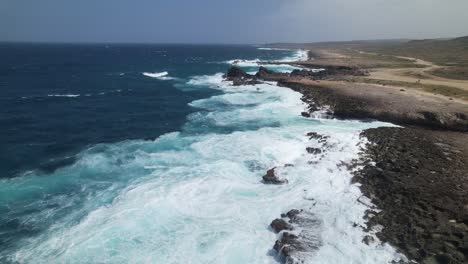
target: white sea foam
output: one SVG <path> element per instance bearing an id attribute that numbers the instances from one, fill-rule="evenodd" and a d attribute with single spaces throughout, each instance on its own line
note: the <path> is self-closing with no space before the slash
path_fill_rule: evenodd
<path id="1" fill-rule="evenodd" d="M 246 60 L 234 59 L 236 60 L 230 60 L 225 63 L 229 64 L 243 68 L 256 68 L 256 69 L 261 66 L 265 67 L 271 70 L 278 72 L 283 72 L 287 73 L 291 72 L 296 69 L 302 69 L 299 67 L 294 66 L 287 64 L 276 64 L 278 63 L 273 64 L 266 62 L 261 61 L 260 59 L 250 60 Z M 251 73 L 255 74 L 256 72 L 252 71 Z"/>
<path id="2" fill-rule="evenodd" d="M 73 98 L 78 97 L 81 95 L 79 94 L 49 94 L 46 96 L 51 97 L 64 97 Z"/>
<path id="3" fill-rule="evenodd" d="M 256 86 L 243 86 L 233 87 L 222 81 L 222 74 L 194 77 L 188 83 L 195 86 L 204 86 L 224 90 L 223 94 L 192 102 L 191 106 L 204 112 L 189 120 L 187 126 L 193 125 L 200 133 L 187 134 L 179 133 L 166 134 L 154 141 L 129 141 L 97 147 L 81 154 L 77 163 L 48 176 L 41 176 L 41 181 L 48 181 L 47 177 L 54 179 L 52 189 L 73 179 L 83 179 L 82 194 L 87 196 L 80 209 L 56 222 L 47 232 L 30 240 L 12 255 L 13 260 L 22 263 L 260 263 L 278 263 L 269 253 L 277 237 L 268 227 L 271 221 L 292 208 L 305 209 L 313 213 L 322 223 L 317 235 L 322 240 L 322 247 L 306 256 L 306 263 L 388 263 L 401 257 L 387 244 L 374 243 L 368 246 L 361 241 L 366 234 L 358 225 L 364 225 L 364 214 L 371 202 L 363 197 L 357 185 L 351 184 L 351 173 L 337 164 L 355 159 L 360 149 L 359 132 L 363 129 L 386 124 L 376 122 L 366 123 L 356 121 L 316 120 L 303 118 L 299 114 L 306 107 L 300 99 L 302 94 L 269 83 Z M 322 158 L 306 153 L 305 147 L 320 147 L 319 142 L 306 138 L 306 133 L 313 131 L 330 136 L 327 149 Z M 278 186 L 264 185 L 260 181 L 266 170 L 275 166 L 281 167 L 278 172 L 290 181 L 288 185 Z M 20 178 L 11 180 L 8 184 L 21 184 L 26 189 L 29 184 L 35 187 L 36 181 Z M 211 130 L 202 132 L 204 126 L 235 129 L 227 133 L 215 133 Z M 54 203 L 71 206 L 72 201 L 69 196 L 60 198 Z M 110 181 L 114 182 L 104 189 L 94 189 Z M 86 215 L 82 220 L 76 221 L 72 215 Z M 294 164 L 293 168 L 281 166 L 287 163 Z M 105 203 L 114 195 L 111 203 Z"/>
<path id="4" fill-rule="evenodd" d="M 268 63 L 267 61 L 263 61 L 257 58 L 252 60 L 235 59 L 226 61 L 225 63 L 240 67 L 249 69 L 256 68 L 262 66 L 274 71 L 279 72 L 289 73 L 296 69 L 301 69 L 301 67 L 294 66 L 292 65 L 286 64 L 287 62 L 304 61 L 308 59 L 308 51 L 304 50 L 290 50 L 292 55 L 279 60 L 273 61 L 276 63 Z M 259 48 L 257 49 L 272 50 L 288 50 L 290 49 L 286 49 L 264 48 Z M 285 64 L 277 64 L 283 62 Z"/>
<path id="5" fill-rule="evenodd" d="M 190 79 L 187 83 L 188 85 L 199 86 L 206 86 L 210 88 L 217 88 L 224 84 L 228 84 L 223 82 L 223 73 L 218 73 L 214 75 L 209 75 L 195 76 Z"/>
<path id="6" fill-rule="evenodd" d="M 168 72 L 166 71 L 164 72 L 154 72 L 156 73 L 144 72 L 142 73 L 143 75 L 148 77 L 155 78 L 159 80 L 171 80 L 175 79 L 174 77 L 170 77 Z"/>
<path id="7" fill-rule="evenodd" d="M 288 51 L 292 49 L 277 48 L 262 48 L 260 47 L 256 49 L 261 50 L 277 51 Z"/>
<path id="8" fill-rule="evenodd" d="M 308 60 L 308 51 L 306 50 L 296 50 L 293 55 L 289 56 L 278 61 L 281 62 L 289 62 L 300 61 L 304 61 Z"/>

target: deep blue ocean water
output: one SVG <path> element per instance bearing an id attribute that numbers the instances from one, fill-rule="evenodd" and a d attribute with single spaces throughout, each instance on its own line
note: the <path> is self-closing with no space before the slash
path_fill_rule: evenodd
<path id="1" fill-rule="evenodd" d="M 220 62 L 235 58 L 244 59 L 255 58 L 270 60 L 281 58 L 287 55 L 288 51 L 265 51 L 246 46 L 131 45 L 87 45 L 1 44 L 0 49 L 0 178 L 14 177 L 27 170 L 40 169 L 46 173 L 54 170 L 60 166 L 72 163 L 74 154 L 88 146 L 99 143 L 117 142 L 128 139 L 153 139 L 165 133 L 179 130 L 186 117 L 193 109 L 188 106 L 189 102 L 212 95 L 218 91 L 206 89 L 189 89 L 183 90 L 175 88 L 178 82 L 159 80 L 142 75 L 143 72 L 169 72 L 170 76 L 183 80 L 193 76 L 225 72 L 229 66 Z"/>
<path id="2" fill-rule="evenodd" d="M 269 228 L 270 221 L 293 208 L 307 209 L 319 223 L 307 231 L 320 247 L 317 251 L 305 252 L 300 257 L 308 263 L 383 263 L 400 258 L 392 247 L 376 243 L 368 246 L 361 242 L 366 233 L 356 225 L 364 225 L 363 215 L 367 209 L 359 188 L 351 183 L 351 173 L 338 165 L 356 158 L 361 146 L 359 134 L 362 129 L 384 125 L 376 122 L 345 121 L 303 117 L 299 114 L 307 107 L 301 100 L 301 94 L 272 83 L 235 87 L 224 81 L 222 75 L 233 62 L 250 72 L 257 70 L 259 61 L 288 61 L 302 59 L 304 51 L 261 49 L 250 46 L 190 45 L 100 45 L 0 44 L 0 263 L 279 263 L 278 253 L 271 249 L 277 237 Z M 313 131 L 329 136 L 326 149 L 321 156 L 310 156 L 305 147 L 325 147 L 319 142 L 308 138 L 306 134 Z M 290 182 L 285 186 L 264 185 L 260 178 L 272 167 Z M 295 67 L 274 64 L 266 66 L 278 71 L 290 71 Z"/>

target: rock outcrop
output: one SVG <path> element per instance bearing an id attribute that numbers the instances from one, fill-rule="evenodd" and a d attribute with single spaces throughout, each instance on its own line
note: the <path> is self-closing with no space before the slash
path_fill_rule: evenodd
<path id="1" fill-rule="evenodd" d="M 287 73 L 276 72 L 268 69 L 266 67 L 260 66 L 259 70 L 258 71 L 255 76 L 259 79 L 261 79 L 265 81 L 277 81 L 283 78 L 289 77 L 289 74 Z"/>
<path id="2" fill-rule="evenodd" d="M 255 76 L 248 74 L 243 70 L 236 66 L 232 66 L 228 71 L 223 77 L 228 81 L 232 81 L 234 86 L 249 85 L 254 85 L 262 83 L 256 79 Z"/>
<path id="3" fill-rule="evenodd" d="M 274 220 L 270 225 L 276 233 L 280 233 L 280 238 L 275 243 L 273 248 L 283 256 L 286 264 L 291 264 L 302 263 L 315 251 L 322 245 L 319 237 L 320 233 L 319 230 L 321 223 L 312 213 L 294 209 L 280 216 L 282 217 Z"/>

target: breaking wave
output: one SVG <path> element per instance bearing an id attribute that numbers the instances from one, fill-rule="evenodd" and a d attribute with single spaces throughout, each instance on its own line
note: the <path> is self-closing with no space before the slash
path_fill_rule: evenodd
<path id="1" fill-rule="evenodd" d="M 60 97 L 75 98 L 80 96 L 80 94 L 50 94 L 46 96 L 51 97 Z"/>
<path id="2" fill-rule="evenodd" d="M 158 79 L 159 80 L 171 80 L 175 79 L 174 77 L 170 77 L 168 72 L 164 71 L 166 72 L 154 72 L 156 73 L 145 72 L 141 73 L 145 76 Z"/>

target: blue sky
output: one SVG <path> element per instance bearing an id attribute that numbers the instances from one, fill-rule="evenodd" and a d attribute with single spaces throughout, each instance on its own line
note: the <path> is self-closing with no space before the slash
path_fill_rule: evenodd
<path id="1" fill-rule="evenodd" d="M 0 0 L 0 41 L 94 42 L 146 42 L 169 43 L 254 43 L 277 42 L 303 42 L 337 40 L 394 38 L 423 38 L 468 35 L 468 0 L 229 0 L 56 0 Z"/>

